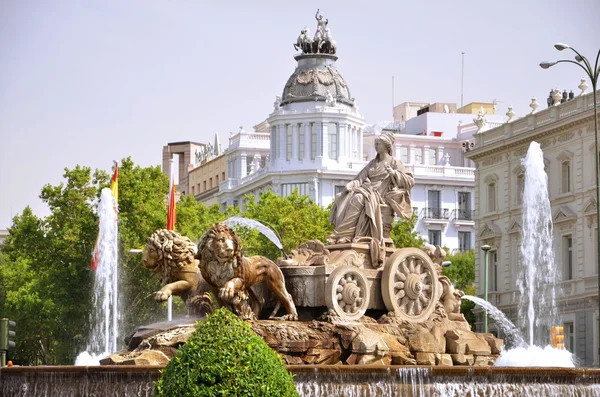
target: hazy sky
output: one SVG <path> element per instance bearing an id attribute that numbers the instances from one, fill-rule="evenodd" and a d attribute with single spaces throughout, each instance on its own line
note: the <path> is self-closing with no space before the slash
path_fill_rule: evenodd
<path id="1" fill-rule="evenodd" d="M 60 183 L 64 168 L 81 164 L 109 171 L 113 160 L 129 156 L 141 166 L 161 164 L 161 147 L 168 142 L 187 140 L 209 142 L 218 133 L 225 148 L 229 133 L 243 126 L 248 129 L 266 118 L 295 65 L 293 44 L 304 25 L 315 33 L 315 10 L 320 7 L 338 44 L 338 65 L 368 124 L 391 118 L 392 76 L 395 76 L 395 101 L 460 102 L 461 52 L 465 52 L 464 102 L 498 100 L 502 115 L 511 103 L 519 116 L 529 112 L 530 98 L 535 95 L 543 106 L 550 88 L 575 89 L 584 73 L 573 65 L 558 65 L 544 72 L 538 62 L 572 55 L 555 51 L 552 44 L 559 41 L 571 44 L 592 59 L 600 48 L 600 0 L 492 1 L 309 1 L 91 0 L 0 0 L 0 228 L 8 227 L 13 217 L 29 204 L 40 217 L 49 212 L 38 196 L 43 185 Z"/>

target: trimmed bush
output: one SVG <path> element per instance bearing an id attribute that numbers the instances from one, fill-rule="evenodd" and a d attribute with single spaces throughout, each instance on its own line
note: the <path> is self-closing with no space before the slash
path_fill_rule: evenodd
<path id="1" fill-rule="evenodd" d="M 155 385 L 154 397 L 251 396 L 298 396 L 291 374 L 287 372 L 280 356 L 268 347 L 264 340 L 255 333 L 248 324 L 238 318 L 227 309 L 221 308 L 211 315 L 203 322 L 197 322 L 197 329 L 169 363 Z"/>

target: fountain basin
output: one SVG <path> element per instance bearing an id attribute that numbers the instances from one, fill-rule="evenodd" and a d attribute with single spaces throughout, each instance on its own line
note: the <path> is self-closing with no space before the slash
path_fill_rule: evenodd
<path id="1" fill-rule="evenodd" d="M 415 397 L 420 396 L 508 395 L 519 396 L 564 396 L 568 395 L 587 396 L 600 396 L 600 369 L 582 368 L 445 367 L 437 366 L 348 366 L 330 365 L 314 366 L 287 366 L 295 376 L 294 380 L 301 396 L 381 396 L 398 395 Z M 153 383 L 160 375 L 161 366 L 40 366 L 36 367 L 7 367 L 0 369 L 0 395 L 20 397 L 85 397 L 101 395 L 117 395 L 125 397 L 151 397 L 154 388 Z"/>

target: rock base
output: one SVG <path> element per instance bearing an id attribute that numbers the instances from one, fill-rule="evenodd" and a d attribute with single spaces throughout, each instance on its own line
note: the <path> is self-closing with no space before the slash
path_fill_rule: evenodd
<path id="1" fill-rule="evenodd" d="M 503 346 L 503 341 L 490 334 L 480 334 L 468 330 L 464 323 L 443 319 L 432 324 L 398 324 L 392 317 L 384 316 L 378 321 L 365 316 L 358 322 L 345 322 L 330 318 L 325 321 L 296 322 L 265 320 L 250 321 L 251 327 L 274 350 L 281 354 L 285 363 L 289 365 L 326 365 L 330 364 L 345 365 L 428 365 L 451 366 L 492 366 Z M 159 328 L 151 326 L 140 328 L 130 337 L 128 349 L 111 355 L 101 361 L 101 365 L 164 365 L 176 355 L 178 347 L 185 343 L 196 328 L 193 324 L 175 324 L 161 323 Z"/>

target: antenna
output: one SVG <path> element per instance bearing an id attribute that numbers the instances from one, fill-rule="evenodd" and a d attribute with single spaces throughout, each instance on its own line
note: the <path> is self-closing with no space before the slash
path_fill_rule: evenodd
<path id="1" fill-rule="evenodd" d="M 461 76 L 461 109 L 464 105 L 464 62 L 465 52 L 461 52 L 462 57 Z"/>

